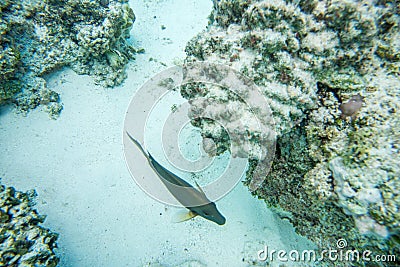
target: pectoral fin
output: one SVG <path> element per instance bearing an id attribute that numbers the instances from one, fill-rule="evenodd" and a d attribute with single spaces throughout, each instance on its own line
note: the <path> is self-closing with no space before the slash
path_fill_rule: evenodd
<path id="1" fill-rule="evenodd" d="M 196 180 L 195 183 L 199 191 L 204 195 L 206 194 L 204 192 L 198 183 L 197 182 Z"/>
<path id="2" fill-rule="evenodd" d="M 177 213 L 172 220 L 172 222 L 177 223 L 183 222 L 191 219 L 197 216 L 197 214 L 191 211 L 184 211 Z"/>

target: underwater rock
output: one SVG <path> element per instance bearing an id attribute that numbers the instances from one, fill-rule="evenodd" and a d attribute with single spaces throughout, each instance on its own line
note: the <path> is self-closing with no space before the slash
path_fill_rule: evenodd
<path id="1" fill-rule="evenodd" d="M 16 190 L 12 187 L 6 187 L 0 184 L 0 226 L 1 240 L 0 247 L 0 266 L 57 266 L 59 259 L 53 250 L 57 247 L 56 241 L 59 235 L 39 225 L 44 222 L 46 216 L 40 215 L 33 209 L 36 192 L 32 190 L 25 193 Z"/>
<path id="2" fill-rule="evenodd" d="M 389 232 L 386 226 L 377 222 L 376 220 L 372 218 L 368 211 L 368 208 L 373 206 L 373 208 L 383 210 L 385 207 L 383 198 L 379 189 L 375 187 L 377 185 L 361 180 L 363 179 L 368 180 L 368 178 L 374 178 L 367 174 L 363 175 L 362 179 L 355 180 L 350 180 L 355 176 L 350 173 L 352 170 L 346 168 L 343 164 L 343 159 L 339 157 L 338 158 L 332 159 L 329 164 L 330 169 L 335 182 L 334 189 L 335 192 L 338 197 L 338 205 L 341 206 L 346 214 L 353 216 L 357 227 L 362 234 L 367 233 L 374 233 L 386 238 L 388 236 Z M 357 183 L 360 188 L 353 189 L 351 185 Z"/>
<path id="3" fill-rule="evenodd" d="M 44 105 L 52 118 L 56 118 L 62 107 L 58 96 L 46 100 L 42 100 L 42 91 L 49 91 L 42 76 L 64 66 L 69 66 L 80 74 L 88 74 L 94 76 L 96 83 L 106 87 L 110 87 L 120 84 L 126 77 L 124 69 L 128 61 L 133 58 L 137 50 L 126 42 L 135 19 L 134 13 L 125 0 L 111 0 L 81 1 L 75 0 L 61 1 L 57 0 L 35 1 L 25 0 L 21 1 L 7 0 L 0 2 L 0 74 L 2 78 L 0 82 L 0 104 L 13 102 L 21 111 L 25 112 L 40 105 Z"/>
<path id="4" fill-rule="evenodd" d="M 204 151 L 211 156 L 215 156 L 217 151 L 217 148 L 215 143 L 212 138 L 203 138 L 203 140 L 202 142 Z"/>
<path id="5" fill-rule="evenodd" d="M 314 241 L 322 249 L 335 246 L 338 238 L 346 238 L 349 247 L 361 250 L 366 249 L 382 254 L 395 254 L 399 252 L 399 243 L 395 241 L 400 221 L 399 135 L 395 129 L 400 129 L 398 112 L 400 104 L 399 72 L 400 60 L 400 17 L 398 5 L 391 1 L 313 1 L 292 1 L 220 0 L 215 2 L 207 29 L 191 40 L 186 47 L 187 62 L 204 60 L 231 66 L 252 79 L 267 98 L 275 119 L 277 138 L 277 151 L 271 170 L 264 183 L 255 193 L 266 201 L 268 205 L 291 213 L 292 222 L 298 232 Z M 213 140 L 217 147 L 217 153 L 230 148 L 226 133 L 206 120 L 194 123 L 202 129 L 202 136 Z M 184 90 L 182 95 L 189 100 L 198 93 L 192 90 Z M 250 161 L 247 179 L 251 179 L 254 164 Z M 338 172 L 338 162 L 340 158 L 342 177 Z M 238 109 L 234 116 L 241 116 L 242 111 Z M 220 110 L 220 117 L 227 110 Z M 341 119 L 342 114 L 351 117 Z"/>

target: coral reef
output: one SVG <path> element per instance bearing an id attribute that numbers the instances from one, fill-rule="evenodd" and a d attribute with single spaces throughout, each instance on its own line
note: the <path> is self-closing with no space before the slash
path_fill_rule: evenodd
<path id="1" fill-rule="evenodd" d="M 56 242 L 58 235 L 39 225 L 45 220 L 45 216 L 39 214 L 33 209 L 34 201 L 36 194 L 34 190 L 29 191 L 25 193 L 17 191 L 11 187 L 6 187 L 0 184 L 0 266 L 56 266 L 59 260 L 54 251 L 57 246 Z"/>
<path id="2" fill-rule="evenodd" d="M 137 51 L 126 40 L 135 19 L 134 13 L 125 0 L 114 0 L 106 1 L 102 0 L 90 1 L 68 0 L 48 0 L 44 1 L 30 0 L 18 1 L 10 0 L 0 2 L 0 73 L 2 77 L 0 84 L 0 104 L 7 102 L 14 102 L 23 112 L 41 105 L 45 105 L 51 117 L 55 118 L 62 109 L 58 94 L 47 89 L 43 75 L 64 66 L 69 66 L 79 74 L 89 74 L 95 76 L 95 82 L 103 86 L 110 87 L 121 83 L 126 76 L 124 67 Z"/>
<path id="3" fill-rule="evenodd" d="M 271 170 L 264 183 L 255 193 L 282 214 L 288 214 L 298 232 L 310 238 L 322 249 L 336 246 L 338 238 L 345 238 L 350 248 L 362 250 L 369 249 L 375 253 L 386 254 L 399 254 L 398 231 L 400 222 L 399 213 L 400 199 L 399 152 L 400 136 L 396 130 L 400 128 L 398 114 L 400 103 L 400 45 L 400 8 L 395 1 L 319 1 L 315 0 L 295 1 L 274 0 L 270 1 L 236 0 L 215 1 L 208 28 L 191 40 L 186 47 L 187 62 L 204 60 L 229 65 L 252 79 L 267 98 L 275 120 L 277 136 L 277 151 Z M 204 137 L 211 137 L 218 147 L 229 149 L 229 144 L 217 144 L 229 141 L 223 131 L 216 132 L 206 124 L 198 122 Z M 248 184 L 252 178 L 254 162 L 250 161 L 251 165 L 247 174 Z M 183 96 L 190 99 L 194 95 L 185 90 Z"/>

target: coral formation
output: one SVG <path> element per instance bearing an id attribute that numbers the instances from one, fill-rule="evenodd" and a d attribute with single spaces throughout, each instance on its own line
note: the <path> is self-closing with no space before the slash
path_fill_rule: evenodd
<path id="1" fill-rule="evenodd" d="M 58 235 L 39 225 L 45 220 L 45 216 L 39 214 L 33 209 L 34 201 L 36 194 L 34 190 L 29 191 L 25 193 L 17 191 L 12 187 L 6 187 L 0 184 L 0 266 L 56 266 L 59 260 L 54 251 L 57 246 L 56 242 Z"/>
<path id="2" fill-rule="evenodd" d="M 79 74 L 89 74 L 95 76 L 95 82 L 103 86 L 111 87 L 121 83 L 125 77 L 124 67 L 137 51 L 126 40 L 135 19 L 134 13 L 125 0 L 115 0 L 105 1 L 101 0 L 91 1 L 68 0 L 24 1 L 7 0 L 0 3 L 0 73 L 2 77 L 0 84 L 0 103 L 13 102 L 24 112 L 39 105 L 45 105 L 50 115 L 55 118 L 62 108 L 58 95 L 54 92 L 50 93 L 42 76 L 63 66 L 69 66 Z"/>
<path id="3" fill-rule="evenodd" d="M 359 93 L 358 95 L 354 95 L 348 102 L 344 103 L 342 103 L 339 107 L 342 113 L 342 118 L 348 116 L 355 118 L 356 113 L 359 111 L 362 106 L 363 100 Z"/>
<path id="4" fill-rule="evenodd" d="M 400 200 L 399 151 L 400 137 L 396 129 L 400 128 L 398 114 L 400 103 L 399 55 L 400 51 L 400 9 L 396 2 L 390 1 L 322 0 L 288 1 L 223 0 L 216 1 L 207 29 L 191 40 L 186 48 L 188 62 L 203 60 L 230 65 L 252 79 L 267 98 L 275 119 L 277 136 L 277 152 L 270 172 L 261 188 L 254 192 L 272 207 L 290 213 L 290 217 L 298 232 L 310 238 L 321 248 L 336 247 L 336 241 L 340 238 L 345 238 L 350 248 L 362 250 L 369 249 L 375 253 L 394 254 L 399 253 L 398 232 L 400 221 L 399 213 Z M 217 144 L 228 141 L 223 131 L 216 132 L 206 124 L 198 122 L 205 138 L 211 136 L 217 147 L 229 148 L 229 144 Z M 246 176 L 251 181 L 253 161 Z M 187 99 L 194 96 L 186 90 L 183 94 Z"/>

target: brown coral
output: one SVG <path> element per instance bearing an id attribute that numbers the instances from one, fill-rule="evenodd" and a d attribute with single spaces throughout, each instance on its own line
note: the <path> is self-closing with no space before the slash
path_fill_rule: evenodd
<path id="1" fill-rule="evenodd" d="M 363 101 L 363 97 L 359 94 L 355 94 L 357 95 L 353 95 L 346 103 L 342 103 L 339 108 L 341 110 L 342 114 L 342 118 L 349 117 L 353 118 L 354 120 L 356 116 L 358 111 L 361 109 Z"/>

